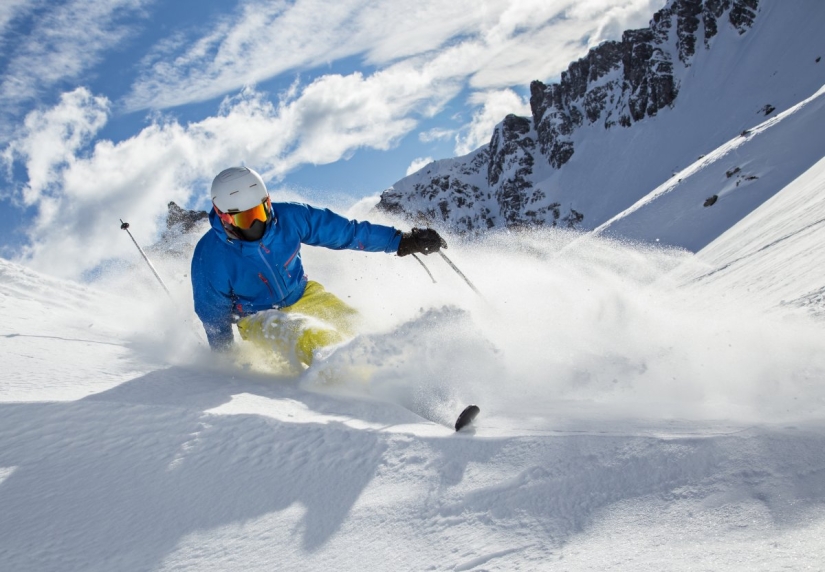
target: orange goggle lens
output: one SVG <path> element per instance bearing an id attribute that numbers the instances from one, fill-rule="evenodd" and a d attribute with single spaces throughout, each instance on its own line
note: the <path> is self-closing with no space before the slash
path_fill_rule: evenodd
<path id="1" fill-rule="evenodd" d="M 257 219 L 265 223 L 269 220 L 271 211 L 271 202 L 268 197 L 261 204 L 241 212 L 233 213 L 223 213 L 215 206 L 216 212 L 223 222 L 241 229 L 248 230 Z"/>

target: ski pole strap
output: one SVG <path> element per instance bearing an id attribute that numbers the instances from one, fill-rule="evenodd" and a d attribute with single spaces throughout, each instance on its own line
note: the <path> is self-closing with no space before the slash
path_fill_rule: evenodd
<path id="1" fill-rule="evenodd" d="M 476 294 L 483 298 L 482 294 L 480 292 L 466 276 L 444 253 L 439 250 L 438 252 L 441 256 L 448 264 L 467 284 Z"/>
<path id="2" fill-rule="evenodd" d="M 418 261 L 425 270 L 431 279 L 433 283 L 436 283 L 436 280 L 428 268 L 425 264 L 415 253 L 411 253 L 414 258 Z"/>

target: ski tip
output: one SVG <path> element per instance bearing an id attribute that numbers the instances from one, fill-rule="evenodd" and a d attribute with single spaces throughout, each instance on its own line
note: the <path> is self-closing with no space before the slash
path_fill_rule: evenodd
<path id="1" fill-rule="evenodd" d="M 463 428 L 468 425 L 476 418 L 480 411 L 480 408 L 476 405 L 468 405 L 461 413 L 458 417 L 455 424 L 455 430 L 459 431 Z"/>

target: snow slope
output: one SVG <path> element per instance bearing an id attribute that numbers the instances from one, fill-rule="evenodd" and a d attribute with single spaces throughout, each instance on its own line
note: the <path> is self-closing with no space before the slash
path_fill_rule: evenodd
<path id="1" fill-rule="evenodd" d="M 825 91 L 824 87 L 812 96 L 773 118 L 740 134 L 680 172 L 632 206 L 597 228 L 593 232 L 650 242 L 655 241 L 697 252 L 803 173 L 825 155 Z M 704 206 L 709 197 L 717 197 L 712 205 Z"/>
<path id="2" fill-rule="evenodd" d="M 821 269 L 825 267 L 825 157 L 788 185 L 762 206 L 702 250 L 691 264 L 678 269 L 678 279 L 687 283 L 690 288 L 705 288 L 723 292 L 735 292 L 737 297 L 758 308 L 779 311 L 797 310 L 818 319 L 825 317 L 825 278 Z"/>
<path id="3" fill-rule="evenodd" d="M 0 357 L 0 569 L 20 571 L 79 570 L 734 570 L 823 569 L 825 523 L 825 340 L 820 312 L 804 312 L 822 284 L 820 209 L 825 166 L 820 163 L 695 257 L 682 251 L 640 247 L 553 230 L 515 235 L 494 234 L 473 245 L 451 239 L 450 256 L 475 282 L 486 298 L 478 298 L 436 257 L 426 259 L 439 284 L 434 285 L 413 259 L 307 248 L 305 263 L 313 277 L 363 311 L 363 333 L 299 379 L 285 378 L 244 353 L 224 362 L 208 353 L 190 327 L 186 259 L 155 260 L 179 304 L 167 304 L 144 267 L 118 267 L 90 287 L 58 281 L 0 260 Z M 447 426 L 463 405 L 472 400 L 483 408 L 474 433 L 456 434 Z"/>

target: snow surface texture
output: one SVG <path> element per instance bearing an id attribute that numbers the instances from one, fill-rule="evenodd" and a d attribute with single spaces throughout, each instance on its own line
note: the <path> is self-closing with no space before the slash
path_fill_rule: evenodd
<path id="1" fill-rule="evenodd" d="M 697 255 L 550 230 L 531 234 L 494 234 L 472 245 L 451 237 L 448 253 L 485 296 L 477 297 L 436 255 L 425 258 L 439 284 L 433 284 L 414 259 L 305 248 L 305 262 L 311 276 L 363 312 L 362 334 L 297 379 L 259 368 L 251 354 L 222 359 L 208 353 L 191 313 L 186 239 L 152 254 L 177 303 L 170 304 L 136 253 L 134 266 L 110 267 L 91 288 L 47 278 L 0 259 L 0 510 L 0 571 L 135 570 L 821 570 L 825 557 L 825 425 L 825 340 L 822 317 L 825 162 L 820 162 Z M 483 408 L 472 432 L 455 434 L 448 425 L 469 401 Z"/>
<path id="2" fill-rule="evenodd" d="M 631 207 L 597 228 L 595 232 L 630 239 L 662 243 L 698 251 L 784 187 L 825 155 L 825 86 L 814 95 L 773 118 L 740 134 L 677 174 Z"/>

